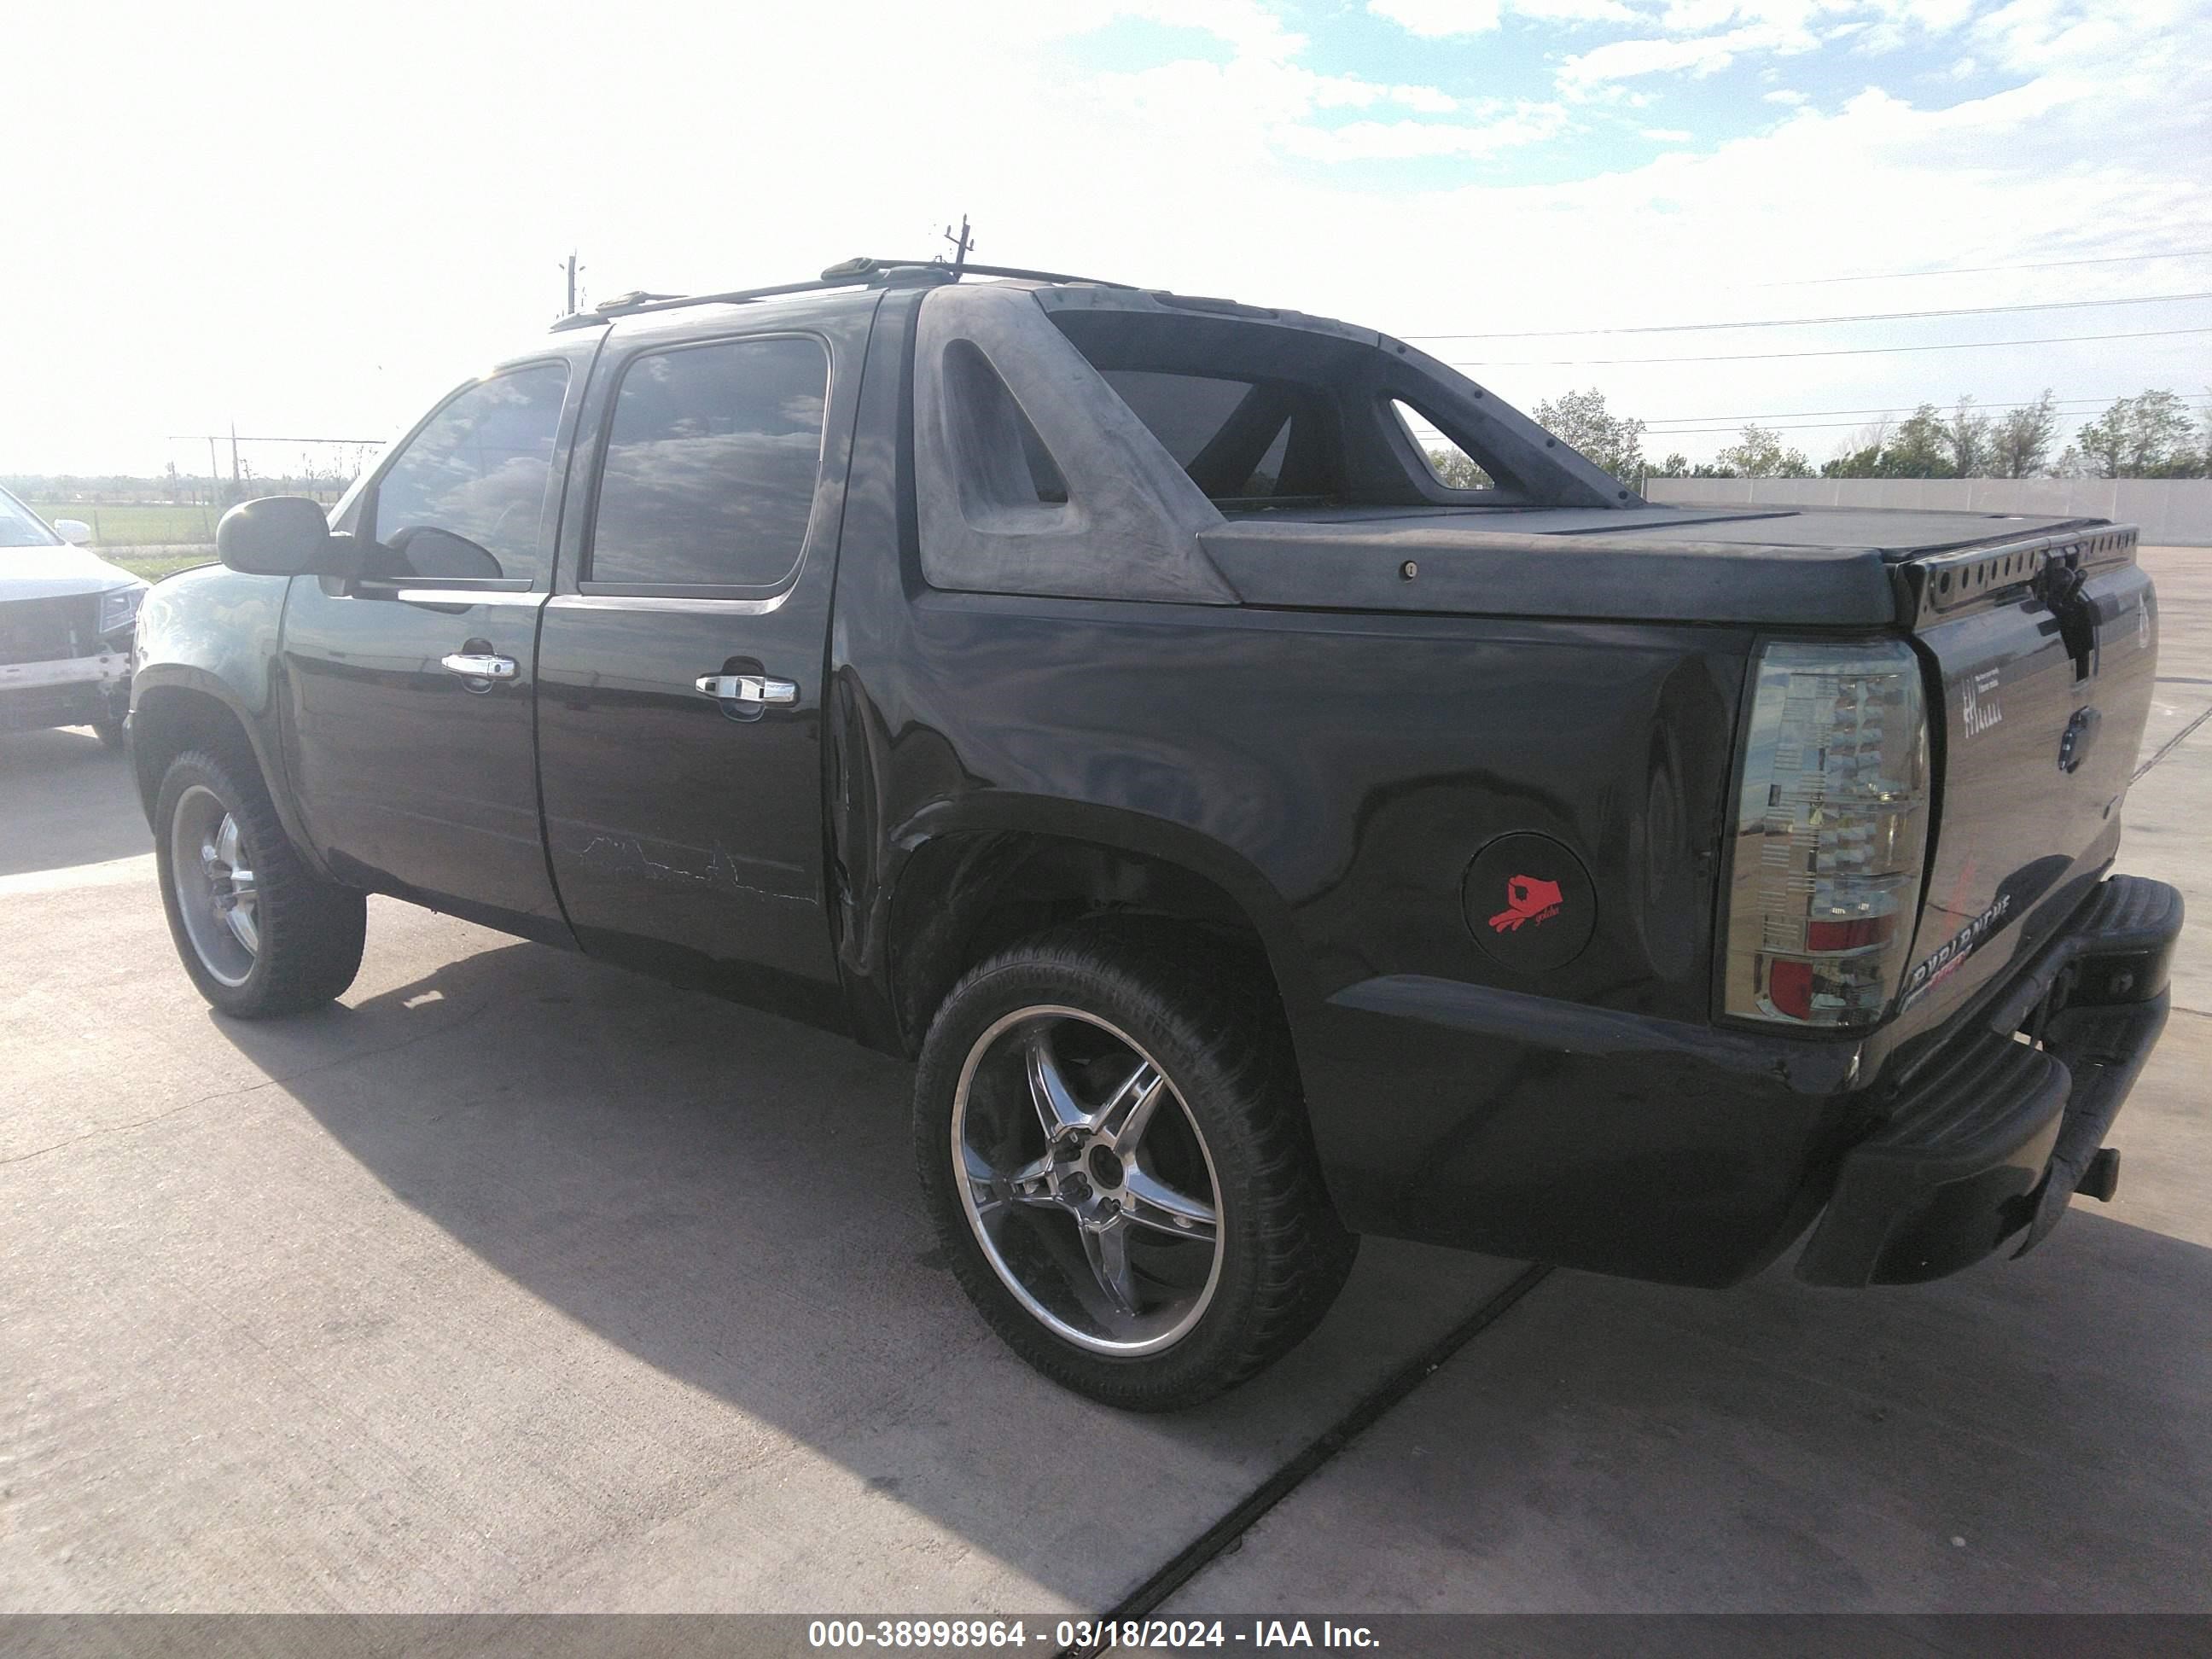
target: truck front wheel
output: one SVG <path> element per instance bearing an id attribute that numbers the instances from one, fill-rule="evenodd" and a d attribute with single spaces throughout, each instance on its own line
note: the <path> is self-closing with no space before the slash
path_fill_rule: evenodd
<path id="1" fill-rule="evenodd" d="M 243 1018 L 300 1012 L 336 999 L 351 983 L 361 963 L 365 933 L 365 895 L 323 880 L 307 868 L 285 834 L 258 775 L 204 750 L 191 750 L 177 757 L 165 774 L 155 811 L 157 867 L 167 918 L 182 963 L 201 994 L 218 1011 Z"/>
<path id="2" fill-rule="evenodd" d="M 961 1285 L 988 1323 L 1030 1364 L 1060 1383 L 1117 1407 L 1164 1411 L 1194 1405 L 1249 1377 L 1304 1338 L 1325 1313 L 1349 1273 L 1358 1243 L 1339 1223 L 1319 1179 L 1279 1010 L 1249 976 L 1225 970 L 1194 939 L 1169 931 L 1079 924 L 1002 950 L 964 975 L 936 1015 L 920 1060 L 915 1113 L 917 1161 L 932 1214 Z"/>

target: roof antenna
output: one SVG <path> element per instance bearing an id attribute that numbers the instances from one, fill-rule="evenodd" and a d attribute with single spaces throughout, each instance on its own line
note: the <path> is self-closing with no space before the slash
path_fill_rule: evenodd
<path id="1" fill-rule="evenodd" d="M 968 216 L 963 213 L 957 234 L 948 225 L 943 234 L 943 239 L 952 245 L 956 253 L 951 265 L 956 283 L 963 274 L 966 260 L 975 244 L 970 230 Z"/>

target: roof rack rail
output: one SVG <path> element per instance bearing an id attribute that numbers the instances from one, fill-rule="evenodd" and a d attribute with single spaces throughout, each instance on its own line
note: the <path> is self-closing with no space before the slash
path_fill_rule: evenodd
<path id="1" fill-rule="evenodd" d="M 1135 285 L 1040 270 L 969 263 L 957 268 L 938 260 L 877 259 L 860 255 L 826 268 L 817 279 L 694 295 L 674 295 L 637 291 L 620 295 L 590 309 L 558 319 L 550 326 L 554 331 L 599 325 L 617 317 L 710 304 L 740 304 L 786 295 L 882 283 L 895 271 L 912 271 L 917 277 L 935 274 L 940 281 L 952 282 L 965 275 L 1089 284 L 1131 290 Z"/>
<path id="2" fill-rule="evenodd" d="M 983 276 L 1056 283 L 1078 283 L 1135 291 L 1137 285 L 1089 276 L 1028 268 L 981 264 L 969 260 L 956 268 L 939 260 L 923 261 L 882 261 L 884 267 L 918 264 L 945 272 L 949 276 Z"/>

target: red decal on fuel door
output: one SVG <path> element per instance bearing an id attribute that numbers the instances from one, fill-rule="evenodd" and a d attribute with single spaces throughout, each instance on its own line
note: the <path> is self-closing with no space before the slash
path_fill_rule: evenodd
<path id="1" fill-rule="evenodd" d="M 1557 915 L 1563 902 L 1563 895 L 1557 883 L 1524 875 L 1510 878 L 1507 885 L 1508 908 L 1489 918 L 1489 925 L 1498 933 L 1516 930 L 1525 923 L 1541 922 Z"/>

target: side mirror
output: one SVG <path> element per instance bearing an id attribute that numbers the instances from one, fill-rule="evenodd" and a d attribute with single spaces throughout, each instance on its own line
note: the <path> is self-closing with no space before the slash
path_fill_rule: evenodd
<path id="1" fill-rule="evenodd" d="M 451 532 L 433 526 L 413 526 L 397 532 L 386 544 L 409 574 L 425 579 L 449 578 L 498 579 L 505 574 L 496 557 L 482 545 Z"/>
<path id="2" fill-rule="evenodd" d="M 54 530 L 62 536 L 66 542 L 75 546 L 84 547 L 91 545 L 94 538 L 92 527 L 85 522 L 73 519 L 58 519 L 52 521 Z"/>
<path id="3" fill-rule="evenodd" d="M 223 564 L 244 573 L 288 576 L 306 574 L 336 573 L 337 554 L 323 506 L 309 498 L 294 496 L 270 496 L 242 502 L 226 512 L 217 526 L 216 547 Z"/>

